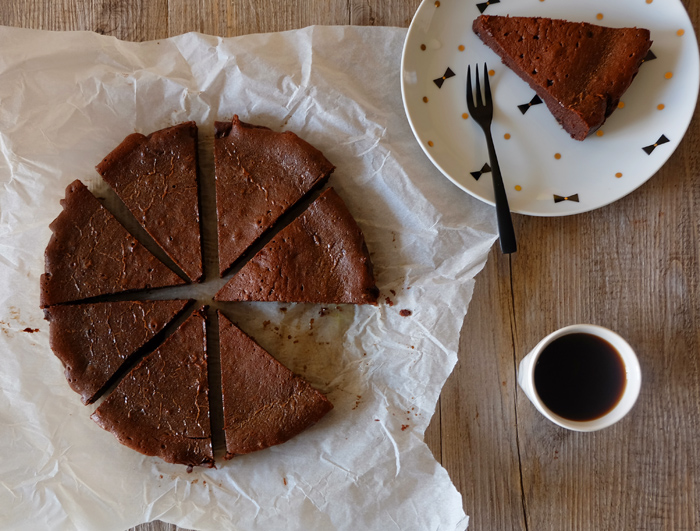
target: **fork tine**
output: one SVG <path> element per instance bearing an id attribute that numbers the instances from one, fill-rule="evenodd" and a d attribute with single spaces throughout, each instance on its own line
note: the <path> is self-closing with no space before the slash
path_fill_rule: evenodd
<path id="1" fill-rule="evenodd" d="M 490 88 L 490 84 L 487 66 L 486 62 L 484 64 L 485 91 L 484 96 L 485 102 L 487 106 L 492 106 L 492 96 Z"/>
<path id="2" fill-rule="evenodd" d="M 475 67 L 476 75 L 476 81 L 475 85 L 476 89 L 476 106 L 478 107 L 483 105 L 483 101 L 482 96 L 480 85 L 479 71 L 478 66 L 476 69 Z"/>
<path id="3" fill-rule="evenodd" d="M 467 100 L 468 110 L 473 113 L 474 101 L 472 87 L 471 76 L 471 72 L 470 65 L 468 65 L 467 76 Z"/>

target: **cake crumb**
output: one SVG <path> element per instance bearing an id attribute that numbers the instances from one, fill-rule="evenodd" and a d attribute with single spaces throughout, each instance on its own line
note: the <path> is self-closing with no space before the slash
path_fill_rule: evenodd
<path id="1" fill-rule="evenodd" d="M 407 317 L 412 315 L 412 311 L 407 309 L 403 309 L 399 312 L 402 317 Z"/>

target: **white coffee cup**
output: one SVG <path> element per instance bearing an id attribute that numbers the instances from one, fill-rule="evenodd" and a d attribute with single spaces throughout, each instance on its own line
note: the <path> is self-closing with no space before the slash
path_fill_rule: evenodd
<path id="1" fill-rule="evenodd" d="M 518 383 L 528 397 L 539 411 L 547 418 L 558 425 L 571 430 L 588 432 L 602 429 L 615 423 L 621 419 L 631 410 L 639 395 L 641 384 L 641 371 L 638 359 L 632 348 L 621 336 L 610 330 L 596 325 L 586 324 L 579 324 L 566 327 L 556 331 L 545 337 L 520 362 L 518 373 Z M 557 339 L 563 336 L 578 333 L 591 334 L 608 342 L 618 353 L 623 363 L 626 376 L 626 382 L 624 390 L 619 400 L 611 410 L 602 416 L 592 420 L 580 421 L 567 419 L 551 411 L 544 403 L 538 394 L 535 384 L 535 367 L 540 356 L 547 346 Z"/>

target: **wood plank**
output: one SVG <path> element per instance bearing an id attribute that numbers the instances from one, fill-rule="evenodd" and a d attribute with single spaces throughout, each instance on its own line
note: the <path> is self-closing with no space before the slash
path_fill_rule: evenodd
<path id="1" fill-rule="evenodd" d="M 111 35 L 123 40 L 136 41 L 142 41 L 168 38 L 168 0 L 92 0 L 92 19 L 89 27 L 83 28 L 107 35 Z M 85 0 L 73 0 L 76 11 L 82 11 L 89 2 Z"/>
<path id="2" fill-rule="evenodd" d="M 510 288 L 510 258 L 501 254 L 498 246 L 494 246 L 484 270 L 477 275 L 474 293 L 462 332 L 460 343 L 459 362 L 443 390 L 441 398 L 442 456 L 443 464 L 463 497 L 465 512 L 471 516 L 470 529 L 525 530 L 518 457 L 515 402 L 516 389 L 512 334 L 512 294 Z"/>
<path id="3" fill-rule="evenodd" d="M 355 25 L 384 26 L 391 26 L 408 27 L 416 10 L 420 4 L 420 0 L 389 1 L 385 0 L 350 0 L 349 4 L 350 14 L 350 18 L 349 23 Z"/>

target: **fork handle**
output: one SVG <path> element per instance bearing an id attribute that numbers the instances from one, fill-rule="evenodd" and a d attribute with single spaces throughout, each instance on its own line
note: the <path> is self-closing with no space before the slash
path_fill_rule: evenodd
<path id="1" fill-rule="evenodd" d="M 485 131 L 489 157 L 491 165 L 496 209 L 497 221 L 501 251 L 505 254 L 509 254 L 517 251 L 517 246 L 511 214 L 505 189 L 490 129 L 488 126 Z"/>

